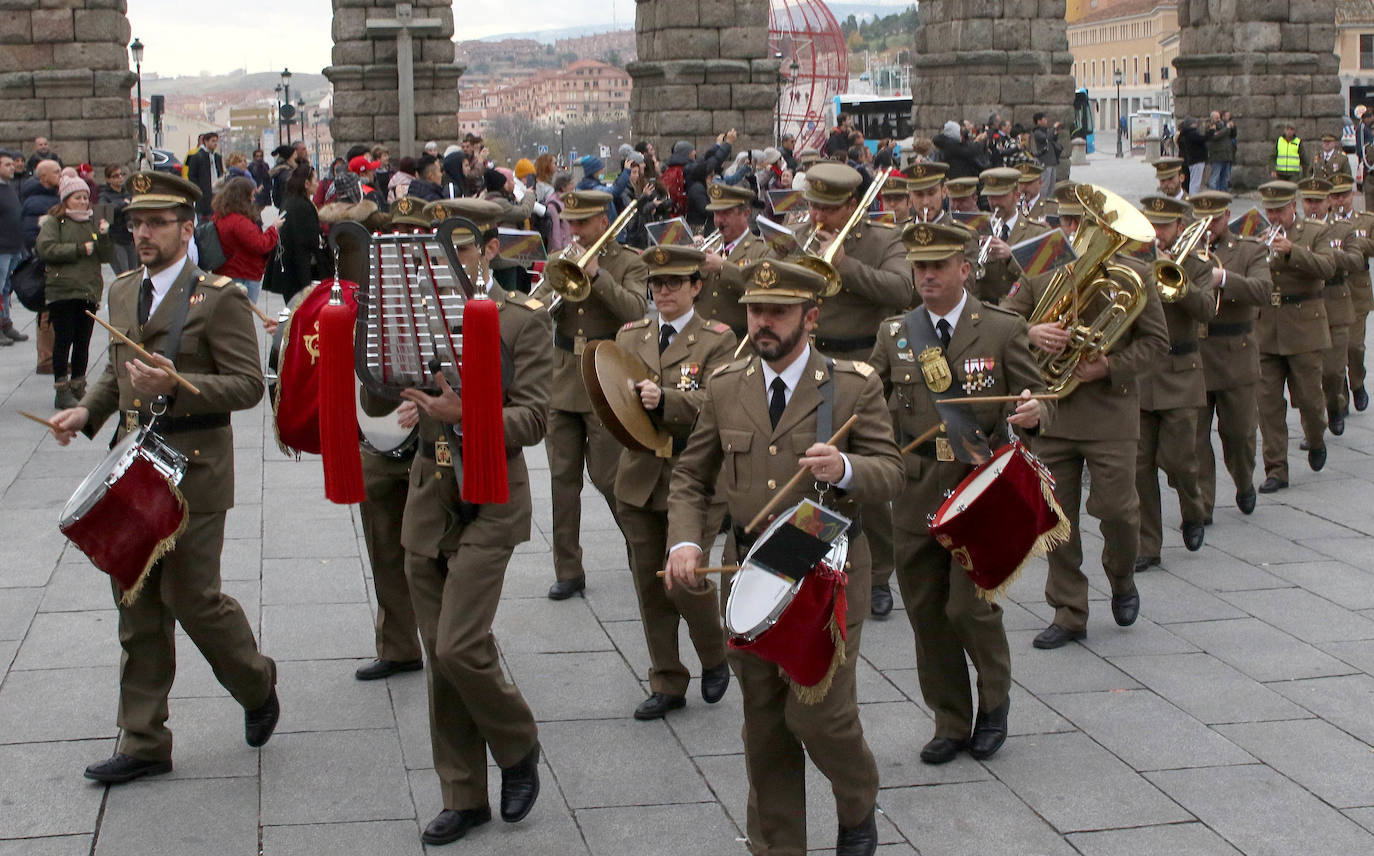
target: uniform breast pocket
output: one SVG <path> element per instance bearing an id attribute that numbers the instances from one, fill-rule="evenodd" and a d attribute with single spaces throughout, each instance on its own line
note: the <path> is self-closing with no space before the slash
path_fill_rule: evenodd
<path id="1" fill-rule="evenodd" d="M 1324 302 L 1320 300 L 1308 300 L 1299 305 L 1299 317 L 1303 320 L 1310 320 L 1325 319 L 1327 315 Z"/>
<path id="2" fill-rule="evenodd" d="M 720 433 L 723 452 L 723 469 L 725 481 L 728 488 L 739 491 L 748 491 L 751 485 L 750 466 L 747 459 L 752 446 L 753 434 L 748 431 L 729 429 L 722 429 Z"/>

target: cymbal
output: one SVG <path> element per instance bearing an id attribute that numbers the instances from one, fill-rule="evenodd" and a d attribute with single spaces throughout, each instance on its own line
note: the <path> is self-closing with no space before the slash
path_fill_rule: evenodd
<path id="1" fill-rule="evenodd" d="M 635 384 L 651 376 L 648 368 L 641 359 L 624 351 L 611 341 L 590 342 L 582 355 L 581 372 L 594 410 L 612 435 L 627 448 L 633 451 L 650 452 L 667 459 L 672 453 L 672 437 L 666 430 L 656 424 L 644 408 Z"/>

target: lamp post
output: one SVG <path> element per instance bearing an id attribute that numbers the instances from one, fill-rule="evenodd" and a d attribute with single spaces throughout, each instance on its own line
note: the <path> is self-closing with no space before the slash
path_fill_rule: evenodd
<path id="1" fill-rule="evenodd" d="M 274 88 L 276 95 L 276 107 L 275 111 L 277 122 L 277 140 L 278 146 L 284 142 L 283 136 L 282 113 L 281 109 L 282 105 L 281 94 L 282 96 L 282 86 L 279 82 Z"/>
<path id="2" fill-rule="evenodd" d="M 564 160 L 564 142 L 565 120 L 560 118 L 558 126 L 559 139 L 560 143 L 559 157 L 560 165 Z"/>
<path id="3" fill-rule="evenodd" d="M 778 61 L 778 67 L 776 79 L 775 114 L 775 144 L 780 140 L 781 134 L 781 124 L 782 120 L 781 111 L 781 101 L 782 87 L 785 79 L 782 70 L 782 62 L 783 56 L 781 52 L 775 50 L 774 55 L 774 59 Z"/>
<path id="4" fill-rule="evenodd" d="M 130 52 L 135 63 L 137 87 L 136 92 L 137 101 L 136 110 L 136 116 L 138 128 L 139 160 L 144 161 L 146 157 L 146 132 L 144 124 L 142 108 L 141 77 L 141 63 L 144 51 L 144 44 L 136 37 L 130 46 Z"/>
<path id="5" fill-rule="evenodd" d="M 285 129 L 286 143 L 291 144 L 291 131 L 292 121 L 295 109 L 291 102 L 289 84 L 292 75 L 288 68 L 284 68 L 280 75 L 283 89 L 282 106 L 283 118 L 285 122 Z"/>
<path id="6" fill-rule="evenodd" d="M 1113 70 L 1113 81 L 1116 87 L 1116 122 L 1117 126 L 1116 131 L 1117 142 L 1116 157 L 1123 158 L 1122 107 L 1120 88 L 1123 82 L 1124 74 L 1120 67 Z"/>

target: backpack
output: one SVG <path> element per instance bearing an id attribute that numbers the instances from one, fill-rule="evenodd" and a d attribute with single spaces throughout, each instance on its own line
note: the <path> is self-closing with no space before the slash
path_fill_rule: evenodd
<path id="1" fill-rule="evenodd" d="M 659 179 L 667 191 L 672 202 L 672 217 L 683 216 L 687 213 L 688 203 L 683 166 L 679 165 L 673 165 L 666 168 Z"/>
<path id="2" fill-rule="evenodd" d="M 223 249 L 216 224 L 213 219 L 206 219 L 194 227 L 194 239 L 196 243 L 198 252 L 198 265 L 202 270 L 211 271 L 216 271 L 227 262 L 227 257 Z"/>

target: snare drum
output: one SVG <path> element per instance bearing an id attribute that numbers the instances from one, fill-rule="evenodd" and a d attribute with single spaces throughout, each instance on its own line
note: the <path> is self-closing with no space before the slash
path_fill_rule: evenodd
<path id="1" fill-rule="evenodd" d="M 735 637 L 747 642 L 753 642 L 774 627 L 783 613 L 795 598 L 804 580 L 791 581 L 751 563 L 747 555 L 731 582 L 731 591 L 726 605 L 725 623 L 728 631 Z M 834 542 L 823 561 L 828 568 L 843 570 L 847 559 L 848 537 L 842 536 Z M 772 528 L 784 521 L 781 515 L 749 551 L 751 556 L 771 533 Z"/>
<path id="2" fill-rule="evenodd" d="M 127 434 L 83 481 L 61 512 L 59 526 L 64 535 L 86 555 L 97 568 L 110 575 L 122 591 L 125 605 L 133 602 L 147 572 L 158 559 L 171 550 L 188 520 L 188 506 L 176 486 L 185 474 L 187 457 L 171 447 L 148 426 Z"/>

